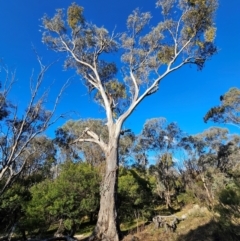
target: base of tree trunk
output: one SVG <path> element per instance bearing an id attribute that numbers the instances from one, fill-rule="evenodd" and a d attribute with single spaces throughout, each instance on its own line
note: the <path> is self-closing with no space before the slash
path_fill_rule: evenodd
<path id="1" fill-rule="evenodd" d="M 101 206 L 98 217 L 98 220 L 93 233 L 91 237 L 90 236 L 89 241 L 119 241 L 120 239 L 120 230 L 117 219 L 117 215 L 115 207 L 115 198 L 114 198 L 110 200 L 108 195 L 105 195 L 101 197 L 101 202 L 105 203 Z M 107 199 L 109 200 L 107 202 L 106 198 Z"/>
<path id="2" fill-rule="evenodd" d="M 116 231 L 116 233 L 114 232 L 103 232 L 100 230 L 99 229 L 96 233 L 95 230 L 92 235 L 86 240 L 89 241 L 118 241 L 120 240 L 119 235 Z"/>

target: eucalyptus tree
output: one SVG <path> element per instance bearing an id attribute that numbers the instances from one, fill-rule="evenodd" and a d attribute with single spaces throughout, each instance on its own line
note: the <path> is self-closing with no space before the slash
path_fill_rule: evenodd
<path id="1" fill-rule="evenodd" d="M 182 131 L 180 129 L 177 124 L 173 122 L 171 123 L 167 123 L 167 119 L 161 117 L 159 118 L 155 118 L 147 120 L 144 125 L 142 131 L 138 137 L 136 141 L 135 151 L 138 152 L 145 151 L 145 152 L 149 150 L 150 151 L 154 152 L 155 155 L 159 155 L 161 153 L 173 153 L 177 150 L 178 146 L 178 144 L 180 141 L 183 135 Z"/>
<path id="2" fill-rule="evenodd" d="M 104 154 L 100 146 L 93 142 L 76 142 L 77 137 L 81 136 L 86 128 L 92 128 L 90 129 L 99 136 L 100 136 L 102 140 L 107 141 L 108 137 L 107 127 L 104 125 L 104 121 L 99 119 L 81 119 L 76 121 L 72 120 L 67 121 L 62 127 L 56 130 L 56 136 L 55 141 L 61 150 L 63 155 L 65 154 L 65 160 L 84 160 L 94 166 L 102 164 L 105 159 Z M 68 144 L 71 143 L 71 145 Z"/>
<path id="3" fill-rule="evenodd" d="M 213 205 L 216 193 L 219 189 L 224 187 L 224 186 L 230 179 L 234 169 L 239 169 L 238 159 L 239 151 L 239 135 L 230 135 L 228 129 L 226 129 L 215 127 L 211 127 L 203 132 L 193 136 L 184 137 L 182 140 L 182 145 L 187 153 L 187 157 L 185 161 L 185 171 L 183 176 L 189 189 L 193 190 L 196 196 L 203 200 L 208 202 L 208 204 Z"/>
<path id="4" fill-rule="evenodd" d="M 240 89 L 235 87 L 236 88 L 230 88 L 229 91 L 224 94 L 225 95 L 220 96 L 220 100 L 221 102 L 220 106 L 214 107 L 211 108 L 207 113 L 204 118 L 205 123 L 206 121 L 211 120 L 218 123 L 222 123 L 231 124 L 236 126 L 240 128 Z"/>
<path id="5" fill-rule="evenodd" d="M 195 65 L 202 70 L 205 63 L 216 51 L 214 43 L 215 32 L 214 17 L 217 6 L 217 0 L 158 0 L 155 5 L 161 9 L 158 25 L 150 27 L 151 12 L 142 13 L 139 9 L 134 10 L 127 19 L 127 31 L 121 34 L 109 33 L 104 27 L 100 27 L 88 22 L 83 15 L 83 8 L 75 4 L 71 5 L 68 9 L 66 20 L 62 9 L 58 11 L 52 18 L 45 15 L 43 19 L 43 26 L 45 30 L 43 34 L 43 42 L 54 51 L 66 53 L 65 67 L 75 68 L 89 91 L 93 93 L 96 102 L 105 109 L 106 116 L 106 125 L 108 132 L 108 138 L 106 142 L 88 126 L 74 142 L 92 142 L 99 145 L 105 155 L 106 165 L 105 175 L 101 191 L 100 209 L 95 230 L 92 237 L 104 240 L 119 240 L 119 232 L 117 222 L 116 195 L 119 158 L 118 157 L 119 137 L 122 131 L 123 124 L 141 102 L 149 96 L 157 92 L 160 82 L 169 74 L 188 64 Z M 120 61 L 111 62 L 109 56 L 117 52 L 120 56 Z M 122 76 L 117 72 L 121 69 Z M 117 59 L 116 55 L 111 59 Z"/>
<path id="6" fill-rule="evenodd" d="M 228 129 L 215 127 L 211 127 L 203 132 L 196 135 L 185 137 L 182 140 L 182 145 L 184 149 L 188 152 L 188 156 L 191 160 L 195 160 L 198 164 L 198 172 L 206 171 L 210 167 L 218 169 L 222 172 L 226 172 L 232 168 L 236 164 L 236 160 L 234 156 L 238 151 L 239 143 L 239 136 L 235 134 L 230 135 Z M 231 161 L 228 158 L 233 154 Z"/>
<path id="7" fill-rule="evenodd" d="M 21 108 L 14 104 L 10 101 L 8 95 L 15 81 L 15 72 L 10 72 L 5 65 L 2 65 L 2 69 L 1 78 L 6 80 L 3 84 L 3 89 L 0 94 L 0 196 L 5 192 L 16 179 L 20 176 L 22 172 L 31 169 L 25 169 L 26 165 L 30 165 L 36 163 L 36 159 L 42 160 L 47 156 L 40 153 L 39 148 L 40 145 L 43 151 L 44 144 L 47 149 L 47 139 L 43 136 L 48 127 L 57 121 L 62 116 L 55 117 L 54 115 L 62 93 L 66 85 L 61 89 L 52 106 L 52 110 L 47 110 L 45 106 L 50 88 L 41 92 L 44 80 L 44 75 L 51 65 L 47 66 L 43 65 L 39 57 L 38 58 L 40 66 L 40 70 L 37 75 L 33 74 L 30 79 L 30 99 L 24 111 L 20 112 Z"/>
<path id="8" fill-rule="evenodd" d="M 170 123 L 168 124 L 165 118 L 152 118 L 154 119 L 147 120 L 140 135 L 138 137 L 136 144 L 135 151 L 137 152 L 136 157 L 141 160 L 144 156 L 148 160 L 148 152 L 151 157 L 155 159 L 155 163 L 150 163 L 151 165 L 149 169 L 151 173 L 156 179 L 156 186 L 155 191 L 160 198 L 165 200 L 166 206 L 167 208 L 171 208 L 171 198 L 175 193 L 175 189 L 177 182 L 178 176 L 176 168 L 176 164 L 178 164 L 174 162 L 174 156 L 179 150 L 178 144 L 183 136 L 182 132 L 176 123 Z"/>
<path id="9" fill-rule="evenodd" d="M 26 163 L 24 167 L 20 176 L 20 177 L 25 178 L 31 178 L 40 181 L 46 178 L 52 178 L 52 169 L 56 162 L 56 149 L 53 141 L 47 137 L 43 135 L 42 135 L 35 137 L 32 142 L 31 141 L 27 147 L 26 146 L 26 151 L 28 154 L 24 153 L 23 154 L 23 159 L 25 155 L 26 161 Z M 28 153 L 33 153 L 30 157 Z"/>
<path id="10" fill-rule="evenodd" d="M 160 156 L 155 165 L 151 165 L 149 169 L 150 173 L 156 178 L 156 183 L 155 192 L 161 199 L 165 201 L 166 208 L 170 210 L 172 209 L 172 200 L 176 195 L 176 190 L 180 185 L 180 181 L 179 183 L 180 176 L 175 167 L 175 162 L 174 164 L 173 156 L 169 153 L 164 153 L 164 154 Z"/>

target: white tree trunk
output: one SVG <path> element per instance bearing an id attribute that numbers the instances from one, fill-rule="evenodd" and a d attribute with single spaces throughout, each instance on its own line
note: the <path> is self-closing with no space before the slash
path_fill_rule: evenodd
<path id="1" fill-rule="evenodd" d="M 118 138 L 116 139 L 109 145 L 111 145 L 106 154 L 106 169 L 104 178 L 102 182 L 101 191 L 100 208 L 98 216 L 98 220 L 93 234 L 93 240 L 116 241 L 119 241 L 119 235 L 117 215 L 117 206 L 116 208 L 117 200 L 117 187 L 118 165 Z"/>

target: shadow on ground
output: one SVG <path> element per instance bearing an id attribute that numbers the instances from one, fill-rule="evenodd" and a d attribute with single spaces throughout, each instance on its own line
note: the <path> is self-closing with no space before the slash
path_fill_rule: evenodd
<path id="1" fill-rule="evenodd" d="M 208 223 L 198 227 L 194 230 L 190 230 L 187 234 L 179 235 L 177 239 L 177 241 L 239 241 L 240 239 L 240 226 L 235 226 L 233 225 L 226 227 L 221 226 L 220 224 L 213 220 Z"/>

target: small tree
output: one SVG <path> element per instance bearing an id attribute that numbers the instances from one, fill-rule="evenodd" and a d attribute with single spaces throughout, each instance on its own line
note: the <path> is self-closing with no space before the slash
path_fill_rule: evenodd
<path id="1" fill-rule="evenodd" d="M 26 220 L 26 214 L 24 208 L 27 204 L 31 198 L 30 188 L 40 182 L 46 179 L 52 177 L 51 169 L 53 164 L 55 160 L 55 149 L 52 140 L 49 139 L 43 136 L 39 136 L 34 139 L 27 148 L 28 153 L 33 153 L 32 157 L 27 156 L 27 161 L 22 171 L 12 185 L 6 189 L 6 190 L 0 197 L 0 216 L 3 217 L 0 221 L 0 230 L 4 233 L 8 234 L 9 240 L 13 229 L 21 231 L 24 239 L 26 239 L 25 232 L 22 220 Z M 1 184 L 3 185 L 6 183 L 2 182 Z"/>
<path id="2" fill-rule="evenodd" d="M 31 165 L 32 161 L 37 158 L 41 159 L 46 157 L 39 152 L 39 146 L 45 138 L 42 136 L 49 126 L 56 122 L 60 116 L 53 119 L 54 117 L 55 111 L 61 95 L 66 85 L 64 85 L 54 103 L 51 111 L 45 109 L 44 105 L 46 102 L 49 89 L 41 94 L 41 88 L 44 79 L 44 75 L 50 66 L 44 66 L 38 57 L 40 65 L 40 71 L 35 80 L 33 75 L 31 76 L 30 83 L 30 94 L 31 94 L 29 102 L 25 109 L 24 113 L 19 113 L 18 105 L 15 105 L 8 100 L 8 94 L 15 80 L 15 73 L 10 71 L 3 65 L 2 67 L 5 80 L 4 87 L 0 95 L 0 127 L 1 131 L 0 136 L 0 197 L 23 171 L 27 163 Z"/>
<path id="3" fill-rule="evenodd" d="M 152 118 L 154 119 L 147 120 L 140 135 L 138 137 L 135 149 L 137 153 L 137 158 L 142 159 L 147 158 L 147 154 L 150 150 L 154 158 L 156 158 L 156 164 L 150 166 L 150 171 L 153 176 L 155 176 L 157 182 L 155 191 L 160 198 L 165 200 L 166 206 L 167 208 L 171 208 L 171 198 L 175 193 L 174 189 L 177 185 L 177 172 L 175 168 L 176 164 L 173 159 L 174 154 L 179 150 L 178 145 L 182 136 L 182 132 L 179 128 L 176 123 L 170 123 L 168 124 L 165 118 Z"/>
<path id="4" fill-rule="evenodd" d="M 151 190 L 150 185 L 149 178 L 144 175 L 135 168 L 127 168 L 121 167 L 119 175 L 119 186 L 118 191 L 120 198 L 119 211 L 120 209 L 120 221 L 130 221 L 142 219 L 149 219 L 151 214 L 151 210 L 153 209 L 153 199 Z"/>
<path id="5" fill-rule="evenodd" d="M 185 167 L 182 173 L 182 176 L 186 185 L 187 189 L 192 191 L 198 199 L 207 203 L 212 207 L 214 203 L 216 194 L 227 182 L 234 172 L 233 170 L 238 170 L 239 168 L 238 160 L 237 156 L 239 155 L 239 136 L 235 135 L 230 135 L 227 129 L 212 127 L 199 134 L 192 136 L 184 137 L 181 143 L 187 154 L 186 158 L 184 163 Z"/>
<path id="6" fill-rule="evenodd" d="M 76 229 L 87 216 L 91 216 L 92 212 L 95 214 L 99 207 L 99 175 L 96 168 L 91 167 L 91 165 L 87 163 L 74 163 L 69 161 L 61 165 L 61 170 L 59 175 L 56 179 L 52 180 L 47 179 L 31 188 L 31 192 L 32 198 L 29 203 L 25 206 L 26 217 L 22 220 L 22 225 L 25 226 L 26 230 L 31 231 L 38 229 L 43 232 L 45 232 L 53 222 L 59 221 L 61 223 L 57 234 L 61 234 L 65 229 L 71 237 L 75 234 Z"/>
<path id="7" fill-rule="evenodd" d="M 47 46 L 55 51 L 68 53 L 65 63 L 65 67 L 71 67 L 75 68 L 89 90 L 95 94 L 95 100 L 104 108 L 106 115 L 106 124 L 108 131 L 108 140 L 105 141 L 88 126 L 74 142 L 92 142 L 98 144 L 105 155 L 106 161 L 106 169 L 101 192 L 100 209 L 96 226 L 93 237 L 103 240 L 119 241 L 119 233 L 117 219 L 116 201 L 118 168 L 119 160 L 118 156 L 119 138 L 122 131 L 122 125 L 140 103 L 144 99 L 157 91 L 160 83 L 167 75 L 187 64 L 193 64 L 202 69 L 205 63 L 216 51 L 213 41 L 215 36 L 214 16 L 217 6 L 217 0 L 158 0 L 156 4 L 161 10 L 162 15 L 157 26 L 148 28 L 151 17 L 150 12 L 142 13 L 137 9 L 127 18 L 127 31 L 122 34 L 111 34 L 103 27 L 99 27 L 86 21 L 83 16 L 83 8 L 75 4 L 71 5 L 68 9 L 67 18 L 67 24 L 65 24 L 63 11 L 59 9 L 53 18 L 43 16 L 43 25 L 45 29 L 42 39 Z M 118 67 L 122 69 L 123 77 L 117 76 L 117 62 L 110 62 L 108 55 L 118 51 L 121 55 L 121 63 Z"/>

